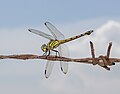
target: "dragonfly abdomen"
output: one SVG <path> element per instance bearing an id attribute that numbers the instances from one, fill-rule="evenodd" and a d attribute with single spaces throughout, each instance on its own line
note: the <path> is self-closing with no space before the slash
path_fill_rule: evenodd
<path id="1" fill-rule="evenodd" d="M 68 42 L 76 39 L 86 35 L 90 35 L 93 31 L 94 30 L 89 30 L 91 31 L 88 31 L 82 34 L 75 36 L 72 37 L 67 39 L 62 40 L 58 40 L 60 41 L 60 44 Z"/>

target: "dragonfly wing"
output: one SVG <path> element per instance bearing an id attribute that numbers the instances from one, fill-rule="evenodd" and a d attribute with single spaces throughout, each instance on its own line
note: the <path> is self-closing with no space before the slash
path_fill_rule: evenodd
<path id="1" fill-rule="evenodd" d="M 56 38 L 52 38 L 54 37 L 50 35 L 38 30 L 32 29 L 28 29 L 28 31 L 29 31 L 40 36 L 41 36 L 50 40 L 54 40 Z"/>
<path id="2" fill-rule="evenodd" d="M 54 62 L 53 61 L 49 61 L 48 59 L 45 70 L 45 77 L 48 78 L 52 72 L 53 66 L 54 66 Z"/>
<path id="3" fill-rule="evenodd" d="M 49 60 L 48 59 L 45 69 L 45 77 L 48 78 L 52 72 L 53 66 L 54 66 L 54 62 Z M 52 55 L 53 53 L 51 50 L 50 54 Z"/>
<path id="4" fill-rule="evenodd" d="M 69 55 L 69 51 L 67 45 L 63 44 L 61 44 L 58 48 L 58 50 L 60 54 L 60 56 L 68 57 Z M 61 61 L 60 64 L 61 70 L 65 75 L 68 71 L 68 63 Z"/>
<path id="5" fill-rule="evenodd" d="M 49 22 L 46 22 L 44 23 L 45 25 L 54 37 L 54 38 L 58 40 L 63 39 L 65 39 L 64 35 L 54 26 Z"/>

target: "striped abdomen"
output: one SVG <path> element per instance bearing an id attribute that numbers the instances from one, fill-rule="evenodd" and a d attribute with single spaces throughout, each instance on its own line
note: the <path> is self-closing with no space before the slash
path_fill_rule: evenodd
<path id="1" fill-rule="evenodd" d="M 94 30 L 89 30 L 91 31 L 88 31 L 84 33 L 70 38 L 63 40 L 59 40 L 60 44 L 68 42 L 76 39 L 86 35 L 90 35 L 93 31 Z"/>

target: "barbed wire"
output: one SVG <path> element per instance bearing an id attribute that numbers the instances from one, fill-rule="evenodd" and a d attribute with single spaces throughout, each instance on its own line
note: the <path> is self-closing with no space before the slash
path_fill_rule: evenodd
<path id="1" fill-rule="evenodd" d="M 26 54 L 14 55 L 0 55 L 0 59 L 19 59 L 23 60 L 34 59 L 41 59 L 55 61 L 60 61 L 71 62 L 82 63 L 89 64 L 98 65 L 106 69 L 106 70 L 110 70 L 111 69 L 107 66 L 112 66 L 116 64 L 114 63 L 120 62 L 120 59 L 118 58 L 110 58 L 110 53 L 112 45 L 112 42 L 109 43 L 107 50 L 107 54 L 105 55 L 100 55 L 99 57 L 95 57 L 95 51 L 93 43 L 90 41 L 90 43 L 91 53 L 92 57 L 84 58 L 77 58 L 77 59 L 65 57 L 55 56 L 49 55 L 51 56 L 42 55 L 42 56 L 30 54 Z"/>

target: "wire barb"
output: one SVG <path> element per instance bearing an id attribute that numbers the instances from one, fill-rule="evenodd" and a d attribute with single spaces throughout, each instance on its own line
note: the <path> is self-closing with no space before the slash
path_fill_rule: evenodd
<path id="1" fill-rule="evenodd" d="M 95 57 L 94 47 L 92 42 L 90 41 L 91 54 L 92 56 L 93 61 L 93 65 L 96 65 L 97 63 Z"/>
<path id="2" fill-rule="evenodd" d="M 107 57 L 109 58 L 112 45 L 112 42 L 110 42 L 107 50 Z"/>

